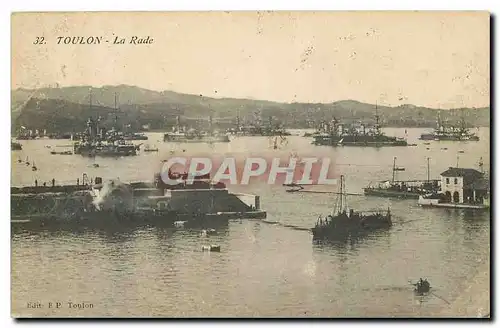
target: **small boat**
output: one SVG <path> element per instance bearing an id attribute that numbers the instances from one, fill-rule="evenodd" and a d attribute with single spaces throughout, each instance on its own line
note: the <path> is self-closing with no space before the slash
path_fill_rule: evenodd
<path id="1" fill-rule="evenodd" d="M 445 148 L 441 148 L 441 150 L 448 150 L 448 148 L 444 147 Z"/>
<path id="2" fill-rule="evenodd" d="M 17 162 L 20 163 L 22 163 L 22 159 L 20 158 L 18 158 Z"/>
<path id="3" fill-rule="evenodd" d="M 151 145 L 146 145 L 144 149 L 144 152 L 158 152 L 158 148 L 154 147 L 149 146 Z"/>
<path id="4" fill-rule="evenodd" d="M 202 251 L 216 252 L 220 252 L 221 250 L 221 249 L 220 245 L 212 245 L 208 246 L 202 246 Z"/>
<path id="5" fill-rule="evenodd" d="M 415 288 L 414 290 L 416 294 L 421 296 L 426 294 L 430 292 L 431 287 L 429 282 L 425 279 L 420 278 L 420 279 L 417 283 L 413 284 L 411 284 L 415 286 Z"/>
<path id="6" fill-rule="evenodd" d="M 408 144 L 408 146 L 412 146 L 413 147 L 418 145 L 416 144 Z"/>
<path id="7" fill-rule="evenodd" d="M 216 230 L 211 228 L 212 229 L 203 229 L 200 234 L 201 237 L 206 237 L 210 235 L 217 235 L 217 234 Z"/>
<path id="8" fill-rule="evenodd" d="M 288 189 L 285 191 L 290 193 L 293 192 L 298 192 L 304 189 L 304 187 L 303 186 L 298 184 L 294 182 L 287 184 L 283 184 L 283 186 L 287 187 L 291 187 L 291 189 Z"/>
<path id="9" fill-rule="evenodd" d="M 15 150 L 14 151 L 18 150 L 22 150 L 22 146 L 21 144 L 17 142 L 12 142 L 11 140 L 11 150 Z"/>
<path id="10" fill-rule="evenodd" d="M 175 221 L 174 224 L 175 227 L 178 228 L 182 228 L 186 225 L 184 224 L 188 221 Z"/>
<path id="11" fill-rule="evenodd" d="M 70 151 L 68 150 L 66 151 L 59 152 L 57 151 L 50 151 L 50 154 L 53 155 L 70 155 L 74 154 Z"/>
<path id="12" fill-rule="evenodd" d="M 463 150 L 459 150 L 458 153 L 465 153 L 465 151 Z"/>
<path id="13" fill-rule="evenodd" d="M 99 168 L 100 167 L 99 164 L 95 163 L 93 165 L 94 168 Z"/>
<path id="14" fill-rule="evenodd" d="M 396 167 L 395 166 L 394 171 L 405 171 L 405 168 L 403 167 Z"/>
<path id="15" fill-rule="evenodd" d="M 424 142 L 424 145 L 430 145 L 430 142 Z"/>

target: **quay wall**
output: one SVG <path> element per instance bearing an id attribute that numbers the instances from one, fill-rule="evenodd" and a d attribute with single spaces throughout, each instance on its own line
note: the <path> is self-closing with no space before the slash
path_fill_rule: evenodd
<path id="1" fill-rule="evenodd" d="M 236 195 L 229 193 L 227 189 L 213 189 L 209 190 L 205 189 L 192 189 L 190 190 L 173 190 L 166 192 L 170 197 L 169 206 L 174 210 L 180 211 L 180 212 L 193 214 L 200 213 L 235 212 L 245 212 L 250 210 L 250 206 L 249 206 L 239 199 Z"/>
<path id="2" fill-rule="evenodd" d="M 36 214 L 57 215 L 65 216 L 64 215 L 73 213 L 91 206 L 92 198 L 88 192 L 82 191 L 83 192 L 65 193 L 55 193 L 33 194 L 15 194 L 11 195 L 11 213 L 12 217 L 27 216 Z"/>

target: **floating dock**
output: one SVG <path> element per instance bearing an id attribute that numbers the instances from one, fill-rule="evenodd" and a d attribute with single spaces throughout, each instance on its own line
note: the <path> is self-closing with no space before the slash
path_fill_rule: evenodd
<path id="1" fill-rule="evenodd" d="M 96 185 L 67 185 L 61 186 L 11 187 L 11 223 L 18 225 L 77 225 L 87 226 L 138 225 L 142 224 L 174 226 L 175 221 L 188 221 L 187 226 L 199 225 L 206 227 L 212 224 L 223 224 L 232 219 L 266 219 L 266 212 L 260 209 L 260 197 L 255 195 L 230 193 L 224 186 L 215 186 L 203 181 L 199 181 L 190 186 L 182 184 L 166 190 L 152 182 L 138 182 L 127 184 L 112 180 L 103 183 L 101 178 L 96 178 Z"/>

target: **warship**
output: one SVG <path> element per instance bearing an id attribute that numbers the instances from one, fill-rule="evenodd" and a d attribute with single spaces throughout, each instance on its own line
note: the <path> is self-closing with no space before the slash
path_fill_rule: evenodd
<path id="1" fill-rule="evenodd" d="M 99 119 L 95 120 L 90 117 L 87 122 L 87 129 L 81 136 L 80 140 L 74 143 L 73 148 L 73 153 L 91 157 L 96 156 L 116 157 L 127 156 L 135 156 L 139 150 L 140 145 L 135 145 L 123 139 L 123 137 L 113 128 L 107 132 L 106 129 L 99 127 Z"/>
<path id="2" fill-rule="evenodd" d="M 209 123 L 210 127 L 208 132 L 186 127 L 181 125 L 179 116 L 176 117 L 177 122 L 175 126 L 173 127 L 172 132 L 165 133 L 163 138 L 164 142 L 191 143 L 223 143 L 230 142 L 229 136 L 224 134 L 220 134 L 212 129 L 212 116 L 209 117 Z"/>
<path id="3" fill-rule="evenodd" d="M 442 122 L 440 114 L 438 112 L 437 125 L 433 132 L 421 134 L 419 139 L 422 140 L 450 141 L 479 141 L 479 137 L 473 133 L 466 127 L 465 120 L 462 118 L 458 126 L 447 126 Z"/>
<path id="4" fill-rule="evenodd" d="M 237 115 L 235 127 L 227 130 L 229 134 L 237 136 L 265 136 L 269 137 L 284 136 L 289 136 L 292 134 L 286 130 L 282 125 L 273 121 L 273 117 L 269 116 L 267 125 L 263 124 L 260 118 L 260 113 L 256 113 L 252 123 L 245 125 L 241 124 L 241 120 L 239 114 Z"/>
<path id="5" fill-rule="evenodd" d="M 113 127 L 109 131 L 99 125 L 101 117 L 97 118 L 98 119 L 89 118 L 87 122 L 87 126 L 83 133 L 79 134 L 76 141 L 73 146 L 73 153 L 91 157 L 98 156 L 110 157 L 135 156 L 139 150 L 140 145 L 135 145 L 124 138 L 124 134 Z M 92 107 L 92 93 L 90 93 L 89 100 L 89 106 Z M 118 111 L 117 106 L 117 96 L 115 93 L 115 110 Z M 118 118 L 115 112 L 115 127 Z"/>
<path id="6" fill-rule="evenodd" d="M 367 129 L 366 125 L 355 126 L 345 127 L 335 118 L 323 128 L 324 133 L 316 134 L 312 135 L 314 139 L 312 143 L 315 145 L 340 146 L 382 147 L 385 146 L 408 146 L 407 142 L 404 138 L 400 138 L 386 135 L 381 131 L 380 118 L 377 110 L 375 117 L 376 121 L 375 126 Z"/>

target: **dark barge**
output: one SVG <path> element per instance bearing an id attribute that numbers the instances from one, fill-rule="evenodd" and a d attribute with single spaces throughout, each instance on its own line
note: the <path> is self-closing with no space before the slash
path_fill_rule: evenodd
<path id="1" fill-rule="evenodd" d="M 340 176 L 340 190 L 333 213 L 323 218 L 319 218 L 314 228 L 312 228 L 313 240 L 321 240 L 342 239 L 351 236 L 359 236 L 375 230 L 383 229 L 387 229 L 392 226 L 391 213 L 389 208 L 386 212 L 378 210 L 374 211 L 355 211 L 352 209 L 348 210 L 347 205 L 344 178 L 344 176 Z"/>

